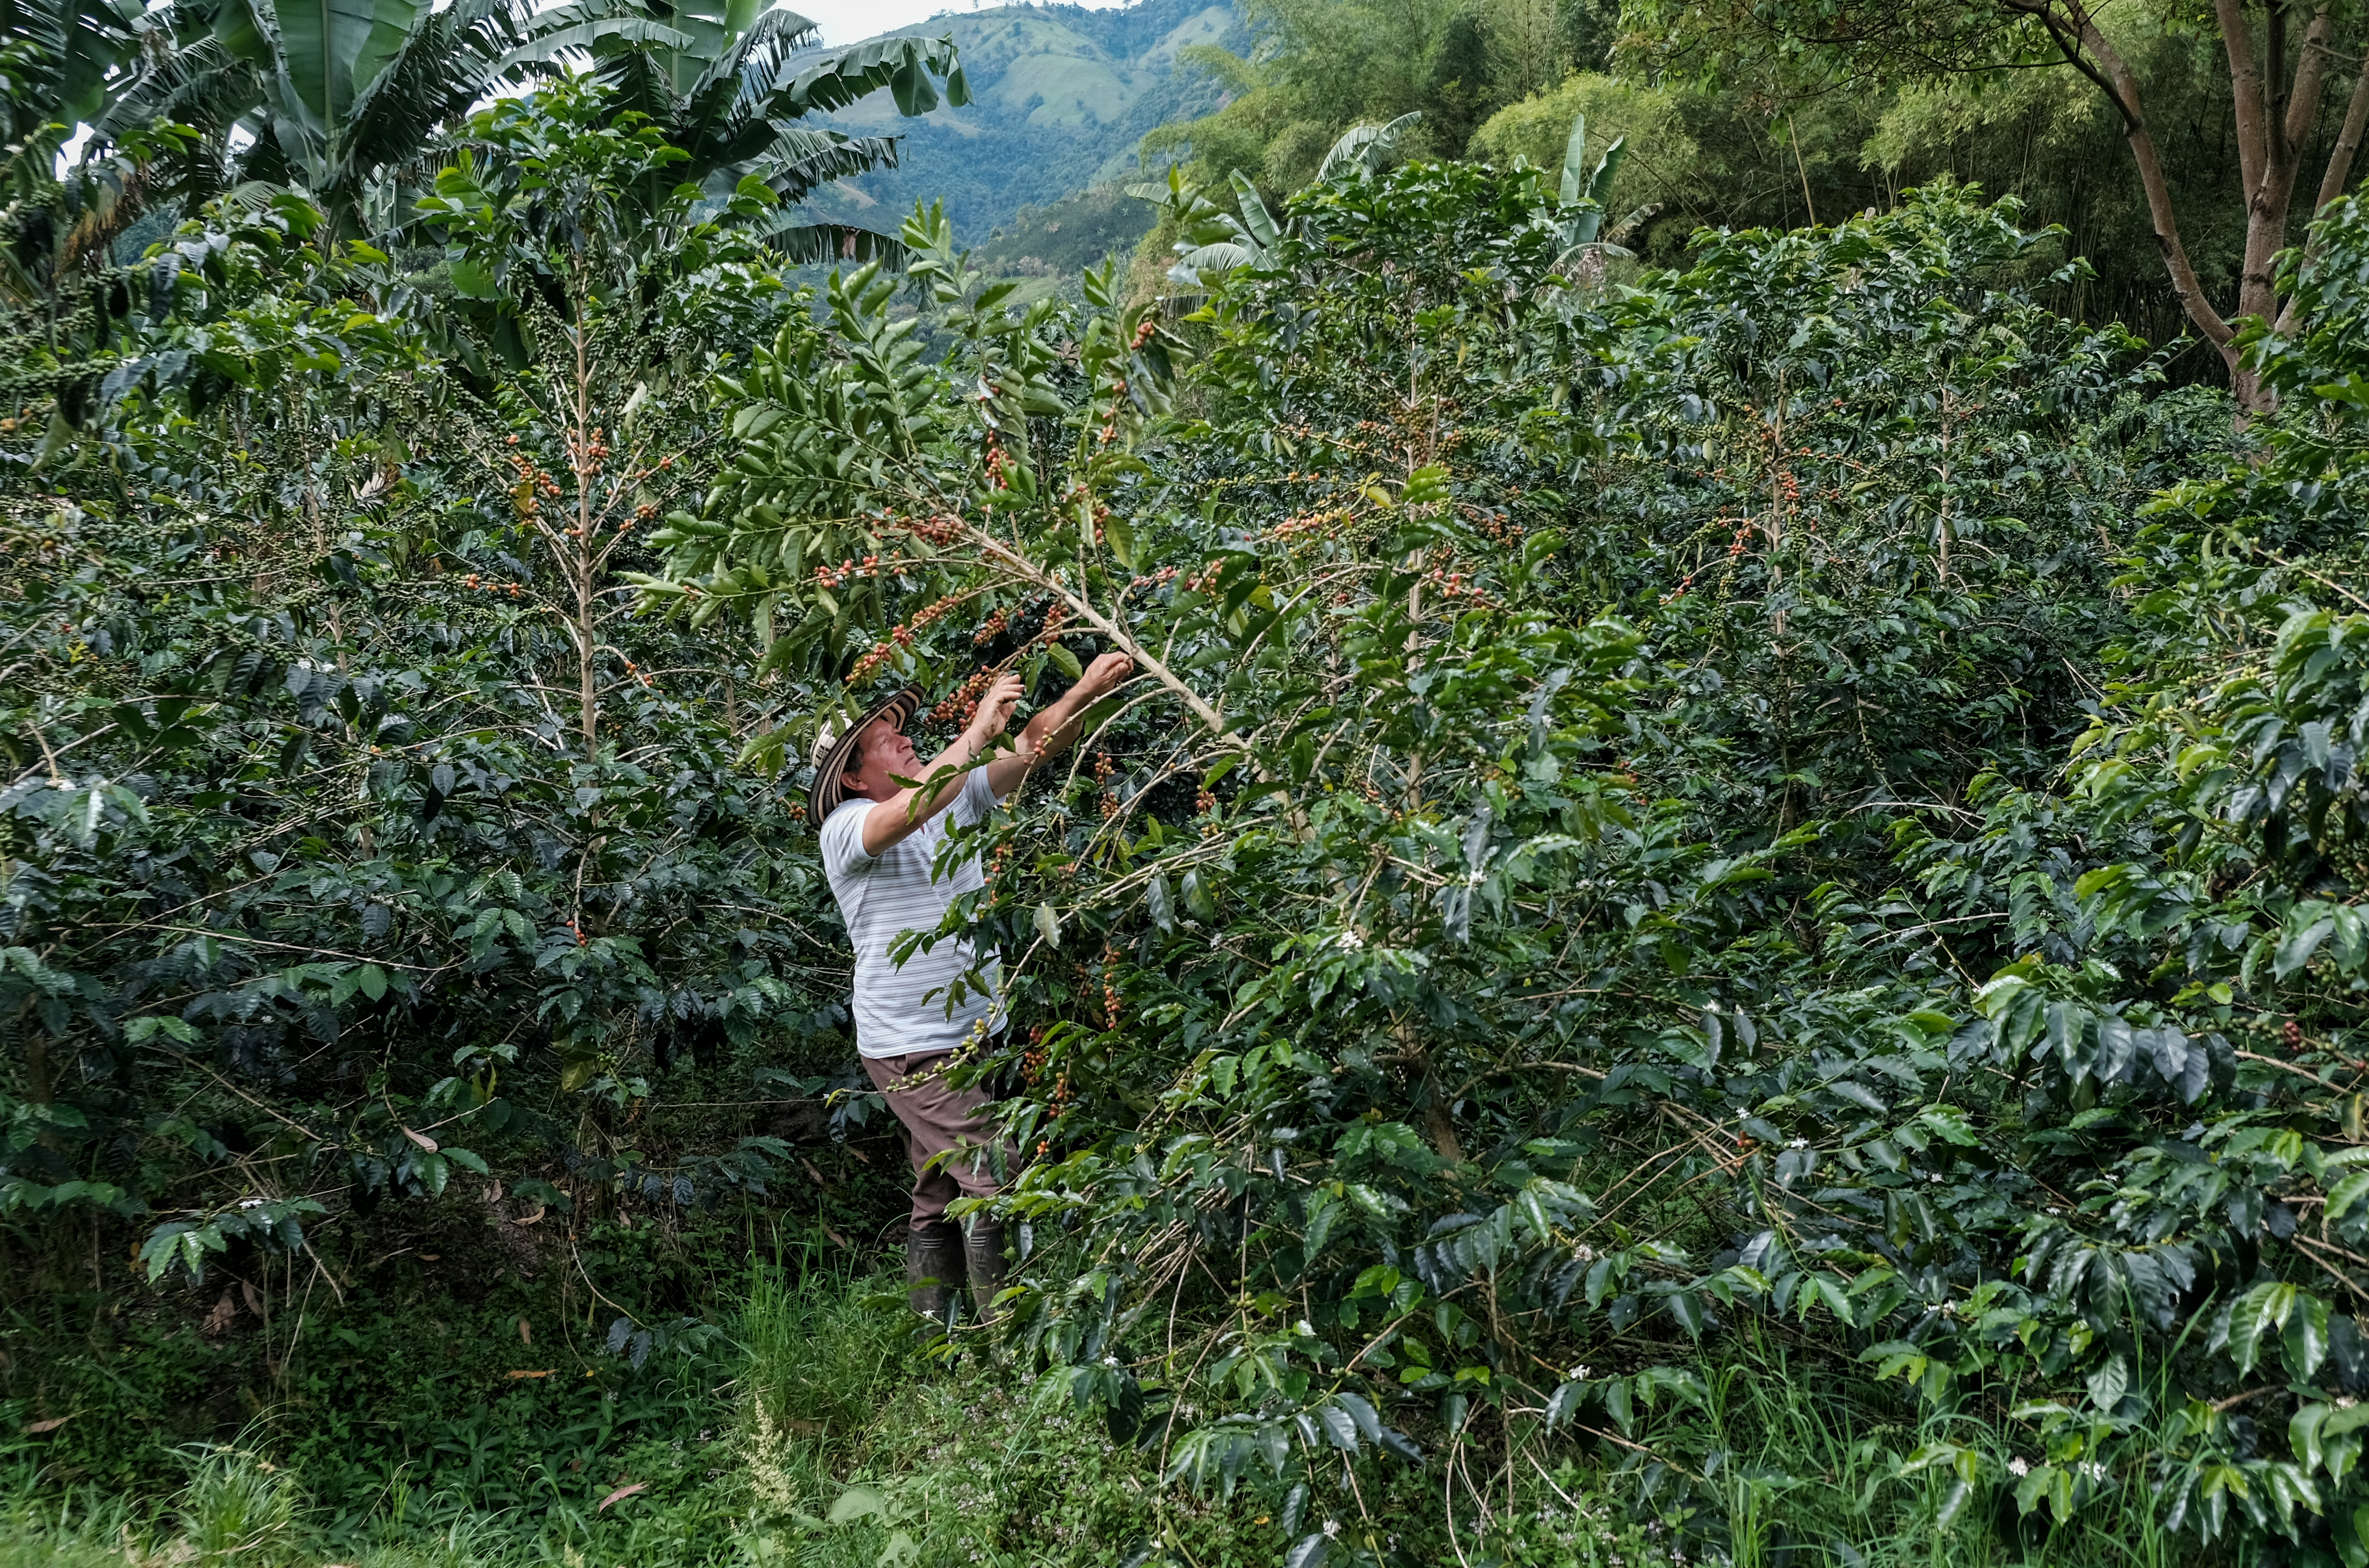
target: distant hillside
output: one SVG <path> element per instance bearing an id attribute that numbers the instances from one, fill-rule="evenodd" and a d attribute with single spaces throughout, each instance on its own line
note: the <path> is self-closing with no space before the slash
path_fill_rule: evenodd
<path id="1" fill-rule="evenodd" d="M 846 131 L 906 136 L 901 166 L 847 181 L 816 204 L 821 212 L 877 227 L 892 227 L 917 200 L 944 199 L 965 243 L 978 244 L 1016 219 L 1024 206 L 1044 208 L 1083 188 L 1135 176 L 1135 147 L 1144 132 L 1167 120 L 1206 113 L 1220 102 L 1219 87 L 1201 73 L 1176 69 L 1176 52 L 1190 44 L 1242 45 L 1242 24 L 1229 0 L 1147 0 L 1124 9 L 1093 10 L 1071 5 L 1025 5 L 944 14 L 900 32 L 934 37 L 951 30 L 961 50 L 974 100 L 966 109 L 941 109 L 919 120 L 901 119 L 884 93 L 831 120 Z"/>

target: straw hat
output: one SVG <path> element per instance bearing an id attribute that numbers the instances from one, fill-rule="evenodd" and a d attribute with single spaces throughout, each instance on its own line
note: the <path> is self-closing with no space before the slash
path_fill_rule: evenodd
<path id="1" fill-rule="evenodd" d="M 818 826 L 846 800 L 842 777 L 862 732 L 876 719 L 889 715 L 899 730 L 908 725 L 922 702 L 921 688 L 910 685 L 864 714 L 852 724 L 841 724 L 842 713 L 827 714 L 818 729 L 808 759 L 816 772 L 809 800 L 810 821 Z"/>

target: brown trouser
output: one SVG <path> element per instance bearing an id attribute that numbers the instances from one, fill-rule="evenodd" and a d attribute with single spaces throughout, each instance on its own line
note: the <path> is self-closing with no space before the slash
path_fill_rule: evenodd
<path id="1" fill-rule="evenodd" d="M 989 1162 L 996 1134 L 987 1110 L 991 1098 L 978 1086 L 957 1090 L 945 1083 L 944 1070 L 952 1053 L 941 1050 L 888 1058 L 864 1058 L 864 1069 L 901 1123 L 916 1179 L 912 1196 L 911 1222 L 916 1227 L 943 1219 L 948 1204 L 958 1196 L 978 1197 L 994 1195 L 1000 1185 Z M 1007 1144 L 1001 1146 L 1006 1169 L 1017 1162 L 1017 1151 Z"/>

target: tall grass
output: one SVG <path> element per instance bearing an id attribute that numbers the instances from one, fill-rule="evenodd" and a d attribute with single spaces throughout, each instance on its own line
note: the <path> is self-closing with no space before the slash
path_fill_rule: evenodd
<path id="1" fill-rule="evenodd" d="M 206 1568 L 237 1558 L 274 1558 L 294 1531 L 303 1504 L 293 1477 L 243 1444 L 235 1446 L 210 1446 L 189 1450 L 189 1473 L 175 1508 L 181 1539 Z"/>
<path id="2" fill-rule="evenodd" d="M 2169 1536 L 2136 1464 L 2125 1465 L 2123 1480 L 2064 1522 L 2041 1510 L 2023 1516 L 2002 1477 L 2018 1457 L 1994 1420 L 1973 1412 L 1904 1412 L 1883 1402 L 1888 1392 L 1863 1380 L 1796 1368 L 1782 1348 L 1762 1344 L 1753 1356 L 1698 1366 L 1709 1392 L 1704 1480 L 1723 1517 L 1721 1546 L 1734 1568 L 1807 1568 L 1811 1563 L 1847 1568 L 2172 1568 L 2208 1562 L 2235 1565 L 2252 1554 L 2201 1551 L 2196 1542 Z M 1941 1444 L 1969 1448 L 1984 1456 L 1983 1481 L 1953 1501 L 1954 1472 L 1940 1467 L 1904 1473 L 1905 1462 L 1919 1449 Z M 2145 1434 L 2133 1434 L 2132 1451 L 2146 1447 Z"/>
<path id="3" fill-rule="evenodd" d="M 766 1437 L 841 1438 L 870 1425 L 906 1352 L 896 1318 L 879 1310 L 850 1254 L 803 1242 L 776 1244 L 774 1261 L 752 1266 L 735 1331 L 743 1359 L 738 1385 L 740 1411 Z"/>
<path id="4" fill-rule="evenodd" d="M 38 1468 L 22 1462 L 0 1477 L 0 1568 L 124 1568 L 125 1562 L 145 1556 L 158 1534 L 159 1522 L 153 1504 L 102 1493 L 93 1487 L 45 1493 Z"/>

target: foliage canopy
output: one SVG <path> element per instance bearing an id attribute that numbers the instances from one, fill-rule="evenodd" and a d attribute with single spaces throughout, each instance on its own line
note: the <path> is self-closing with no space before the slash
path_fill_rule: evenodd
<path id="1" fill-rule="evenodd" d="M 697 74 L 559 81 L 472 117 L 414 204 L 451 286 L 433 290 L 297 194 L 211 206 L 143 260 L 76 422 L 28 401 L 1 448 L 7 552 L 0 1210 L 20 1234 L 124 1239 L 163 1290 L 257 1257 L 295 1271 L 325 1226 L 483 1179 L 569 1217 L 770 1201 L 803 1153 L 773 1132 L 652 1137 L 685 1077 L 717 1060 L 811 1104 L 833 1086 L 784 1064 L 843 1057 L 843 963 L 791 758 L 824 708 L 918 678 L 948 726 L 1001 667 L 1043 691 L 1093 645 L 1127 649 L 1139 676 L 1093 710 L 1074 767 L 976 830 L 988 885 L 947 921 L 1001 947 L 1016 1026 L 959 1068 L 998 1088 L 1027 1164 L 996 1203 L 1021 1238 L 1007 1346 L 1184 1488 L 1273 1492 L 1297 1562 L 1389 1560 L 1385 1528 L 1319 1529 L 1310 1494 L 1408 1465 L 1454 1518 L 1499 1518 L 1498 1469 L 1585 1452 L 1700 1550 L 1740 1549 L 1718 1383 L 1780 1347 L 1893 1423 L 1966 1435 L 1889 1455 L 1883 1479 L 1922 1530 L 2062 1524 L 2117 1491 L 2202 1555 L 2272 1537 L 2361 1562 L 2363 1227 L 2357 755 L 2365 741 L 2357 509 L 2369 215 L 2341 202 L 2285 267 L 2295 321 L 2252 327 L 2241 349 L 2281 405 L 2234 453 L 2225 401 L 2161 388 L 2161 361 L 2120 329 L 2069 323 L 2034 297 L 2077 278 L 2010 203 L 1943 183 L 1835 227 L 1701 234 L 1685 267 L 1608 285 L 1585 244 L 1603 193 L 1528 166 L 1345 161 L 1284 202 L 1171 187 L 1191 292 L 1131 300 L 1108 266 L 1070 306 L 982 282 L 934 210 L 899 235 L 948 342 L 935 359 L 876 261 L 793 289 L 764 238 L 773 184 L 677 180 Z M 704 1329 L 624 1316 L 611 1336 L 632 1356 Z"/>

